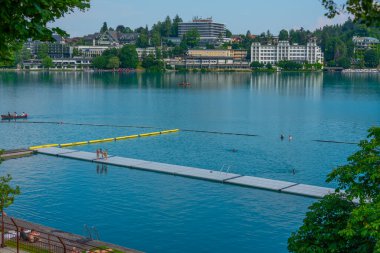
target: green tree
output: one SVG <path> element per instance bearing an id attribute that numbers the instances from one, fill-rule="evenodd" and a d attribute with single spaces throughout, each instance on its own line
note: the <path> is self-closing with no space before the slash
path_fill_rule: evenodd
<path id="1" fill-rule="evenodd" d="M 356 205 L 351 202 L 346 200 L 341 196 L 337 194 L 332 194 L 326 196 L 321 200 L 313 204 L 309 208 L 310 211 L 306 213 L 306 217 L 303 224 L 296 233 L 292 233 L 292 234 L 288 241 L 288 250 L 291 252 L 303 253 L 314 252 L 334 252 L 338 253 L 357 252 L 371 252 L 369 251 L 358 251 L 363 243 L 365 243 L 365 238 L 357 236 L 348 242 L 347 238 L 340 232 L 347 227 L 348 221 L 351 213 L 354 209 Z"/>
<path id="2" fill-rule="evenodd" d="M 30 60 L 32 57 L 30 50 L 24 46 L 20 49 L 22 50 L 18 50 L 15 55 L 15 62 L 16 64 L 20 64 L 24 62 L 22 61 Z"/>
<path id="3" fill-rule="evenodd" d="M 105 69 L 107 67 L 108 61 L 107 62 L 107 57 L 103 56 L 98 56 L 92 59 L 92 66 L 97 69 Z"/>
<path id="4" fill-rule="evenodd" d="M 170 17 L 168 16 L 167 16 L 164 22 L 162 27 L 162 31 L 161 35 L 165 37 L 168 37 L 172 35 L 172 22 Z"/>
<path id="5" fill-rule="evenodd" d="M 178 37 L 178 24 L 182 22 L 183 22 L 182 18 L 180 18 L 177 14 L 174 19 L 173 19 L 171 31 L 171 36 L 174 37 Z"/>
<path id="6" fill-rule="evenodd" d="M 277 63 L 277 66 L 285 70 L 298 70 L 302 69 L 303 65 L 300 63 L 292 61 L 281 61 Z"/>
<path id="7" fill-rule="evenodd" d="M 228 29 L 226 29 L 226 38 L 232 38 L 232 32 Z"/>
<path id="8" fill-rule="evenodd" d="M 374 199 L 380 195 L 380 127 L 373 127 L 369 129 L 369 133 L 367 137 L 370 140 L 362 140 L 359 145 L 360 150 L 355 153 L 348 158 L 349 164 L 337 167 L 328 175 L 327 182 L 337 181 L 338 185 L 337 190 L 343 190 L 347 193 L 347 197 L 350 201 L 355 198 L 359 199 L 361 204 L 366 203 L 367 200 Z"/>
<path id="9" fill-rule="evenodd" d="M 112 56 L 114 57 L 110 57 L 108 60 L 107 66 L 105 67 L 112 69 L 114 69 L 114 71 L 117 67 L 118 69 L 120 65 L 120 61 L 118 57 L 116 56 Z"/>
<path id="10" fill-rule="evenodd" d="M 108 29 L 108 27 L 107 22 L 104 22 L 100 30 L 100 33 L 103 33 L 107 31 Z"/>
<path id="11" fill-rule="evenodd" d="M 161 49 L 157 48 L 156 47 L 155 53 L 156 57 L 155 58 L 159 60 L 161 60 L 163 58 L 163 54 Z"/>
<path id="12" fill-rule="evenodd" d="M 351 66 L 351 62 L 349 58 L 347 57 L 342 57 L 336 61 L 337 65 L 346 69 L 350 68 Z"/>
<path id="13" fill-rule="evenodd" d="M 252 69 L 260 69 L 264 67 L 264 64 L 257 61 L 253 61 L 250 65 Z"/>
<path id="14" fill-rule="evenodd" d="M 72 55 L 73 57 L 82 55 L 81 52 L 82 51 L 78 51 L 80 50 L 76 47 L 72 49 L 74 50 L 73 51 Z"/>
<path id="15" fill-rule="evenodd" d="M 374 26 L 380 27 L 380 3 L 376 0 L 346 0 L 346 3 L 337 4 L 335 0 L 322 0 L 322 5 L 326 8 L 327 12 L 325 15 L 329 18 L 333 18 L 337 15 L 348 12 L 354 16 L 354 21 L 356 22 L 363 23 L 369 26 Z"/>
<path id="16" fill-rule="evenodd" d="M 37 55 L 38 59 L 43 59 L 48 56 L 48 50 L 49 48 L 47 44 L 46 43 L 42 43 L 42 44 L 37 45 Z"/>
<path id="17" fill-rule="evenodd" d="M 139 48 L 147 48 L 149 45 L 149 39 L 148 34 L 144 29 L 139 35 L 139 36 L 136 42 L 136 46 Z"/>
<path id="18" fill-rule="evenodd" d="M 161 37 L 159 32 L 158 31 L 154 31 L 152 34 L 151 42 L 152 46 L 157 47 L 161 45 Z"/>
<path id="19" fill-rule="evenodd" d="M 3 219 L 5 214 L 4 209 L 10 206 L 14 202 L 15 196 L 20 194 L 20 190 L 19 186 L 15 186 L 14 189 L 10 184 L 11 179 L 12 181 L 12 177 L 8 174 L 9 175 L 0 177 L 0 206 L 2 217 L 2 234 L 1 232 L 2 240 L 2 245 L 0 246 L 4 247 L 4 224 Z"/>
<path id="20" fill-rule="evenodd" d="M 102 53 L 102 56 L 109 57 L 107 58 L 114 56 L 118 56 L 119 52 L 118 49 L 114 48 L 110 48 L 106 50 Z"/>
<path id="21" fill-rule="evenodd" d="M 144 57 L 143 56 L 142 63 L 142 67 L 146 68 L 147 69 L 152 67 L 153 66 L 154 66 L 155 59 L 154 55 L 150 54 L 148 55 Z"/>
<path id="22" fill-rule="evenodd" d="M 366 50 L 366 52 L 364 54 L 364 65 L 369 68 L 376 68 L 379 64 L 379 54 L 373 49 L 368 49 L 370 50 Z"/>
<path id="23" fill-rule="evenodd" d="M 53 41 L 52 34 L 57 33 L 63 36 L 67 35 L 64 31 L 57 27 L 47 27 L 47 24 L 62 17 L 68 13 L 72 13 L 77 8 L 80 10 L 88 9 L 90 0 L 36 0 L 32 1 L 26 0 L 19 0 L 16 2 L 13 0 L 1 0 L 0 17 L 0 59 L 3 59 L 11 57 L 13 51 L 17 48 L 17 44 L 22 43 L 28 39 L 39 40 L 45 41 L 49 40 Z"/>
<path id="24" fill-rule="evenodd" d="M 138 64 L 139 60 L 138 59 L 138 55 L 136 49 L 137 48 L 133 45 L 124 45 L 121 49 L 119 53 L 120 62 L 121 67 L 126 68 L 136 68 Z"/>
<path id="25" fill-rule="evenodd" d="M 43 67 L 48 69 L 54 66 L 53 61 L 49 56 L 47 56 L 43 58 L 41 64 L 42 62 L 42 65 Z"/>
<path id="26" fill-rule="evenodd" d="M 118 25 L 116 28 L 117 33 L 118 32 L 125 33 L 126 32 L 126 28 L 122 25 Z"/>
<path id="27" fill-rule="evenodd" d="M 287 30 L 283 29 L 279 32 L 279 40 L 288 40 L 289 38 L 289 34 Z"/>
<path id="28" fill-rule="evenodd" d="M 340 194 L 336 193 L 325 197 L 310 207 L 303 224 L 300 229 L 289 238 L 288 243 L 288 249 L 292 252 L 334 252 L 338 253 L 353 252 L 380 252 L 380 150 L 380 127 L 373 127 L 369 129 L 368 140 L 364 140 L 359 143 L 359 150 L 348 158 L 348 164 L 336 168 L 329 174 L 326 181 L 329 182 L 336 181 L 337 185 L 336 192 L 343 192 Z"/>
<path id="29" fill-rule="evenodd" d="M 183 40 L 188 47 L 193 48 L 199 45 L 200 39 L 200 35 L 197 29 L 192 29 L 188 31 L 184 34 L 182 41 Z"/>
<path id="30" fill-rule="evenodd" d="M 157 60 L 153 54 L 149 54 L 148 56 L 143 57 L 142 66 L 143 67 L 148 70 L 150 71 L 159 72 L 164 71 L 164 63 L 162 60 L 158 59 Z"/>

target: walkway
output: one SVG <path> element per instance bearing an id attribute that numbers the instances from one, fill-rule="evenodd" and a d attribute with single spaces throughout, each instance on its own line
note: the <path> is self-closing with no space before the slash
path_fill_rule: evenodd
<path id="1" fill-rule="evenodd" d="M 33 152 L 32 150 L 22 149 L 17 149 L 13 150 L 5 150 L 3 154 L 0 155 L 0 158 L 6 160 L 10 159 L 14 159 L 24 157 L 29 156 L 33 154 Z"/>
<path id="2" fill-rule="evenodd" d="M 334 192 L 335 189 L 291 182 L 283 181 L 243 175 L 218 171 L 195 168 L 148 161 L 115 156 L 110 156 L 107 160 L 101 159 L 97 159 L 95 153 L 53 147 L 36 149 L 38 153 L 43 154 L 67 158 L 117 166 L 173 175 L 211 181 L 228 184 L 274 191 L 291 194 L 300 195 L 316 198 L 321 198 L 326 195 Z"/>

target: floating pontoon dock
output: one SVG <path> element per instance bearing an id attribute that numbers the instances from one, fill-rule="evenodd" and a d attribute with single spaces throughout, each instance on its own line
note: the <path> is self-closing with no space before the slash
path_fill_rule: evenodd
<path id="1" fill-rule="evenodd" d="M 97 159 L 96 153 L 53 147 L 49 147 L 45 148 L 41 148 L 36 150 L 38 153 L 43 154 L 92 162 L 129 168 L 155 172 L 205 180 L 253 188 L 257 188 L 291 194 L 301 195 L 316 198 L 321 198 L 326 195 L 334 192 L 335 189 L 297 183 L 256 177 L 218 171 L 181 166 L 135 159 L 127 158 L 116 156 L 109 156 L 108 159 Z"/>

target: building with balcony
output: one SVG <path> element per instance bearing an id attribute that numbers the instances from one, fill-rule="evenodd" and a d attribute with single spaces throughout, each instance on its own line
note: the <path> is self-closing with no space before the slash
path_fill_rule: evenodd
<path id="1" fill-rule="evenodd" d="M 247 50 L 236 50 L 229 48 L 227 49 L 189 49 L 187 53 L 188 56 L 197 57 L 199 56 L 212 58 L 213 57 L 231 57 L 235 61 L 246 61 L 247 54 Z"/>
<path id="2" fill-rule="evenodd" d="M 151 55 L 156 56 L 156 48 L 154 47 L 149 47 L 147 48 L 136 48 L 136 51 L 138 55 L 139 60 L 143 60 L 142 59 L 144 55 L 146 56 Z"/>
<path id="3" fill-rule="evenodd" d="M 38 56 L 41 51 L 43 51 L 47 50 L 46 52 L 49 57 L 54 58 L 69 58 L 71 57 L 73 52 L 73 48 L 66 44 L 53 42 L 30 41 L 29 41 L 24 44 L 26 48 L 30 50 L 32 55 L 37 56 Z"/>
<path id="4" fill-rule="evenodd" d="M 353 36 L 352 40 L 354 44 L 354 49 L 357 50 L 375 49 L 376 47 L 380 45 L 380 41 L 378 39 L 371 37 L 363 37 Z"/>
<path id="5" fill-rule="evenodd" d="M 203 19 L 195 18 L 190 22 L 183 22 L 178 24 L 178 35 L 181 39 L 188 31 L 196 29 L 199 32 L 200 36 L 200 42 L 203 44 L 214 44 L 220 40 L 224 41 L 223 40 L 226 36 L 226 28 L 224 24 L 218 23 L 213 22 L 212 18 Z"/>
<path id="6" fill-rule="evenodd" d="M 103 52 L 110 48 L 107 46 L 75 46 L 77 47 L 73 47 L 78 50 L 77 51 L 79 55 L 80 56 L 88 58 L 92 58 L 94 57 L 101 56 Z"/>
<path id="7" fill-rule="evenodd" d="M 269 63 L 274 64 L 280 61 L 293 61 L 302 63 L 303 62 L 307 62 L 312 64 L 317 63 L 323 63 L 323 54 L 320 47 L 317 45 L 315 40 L 310 40 L 306 45 L 290 44 L 289 41 L 280 41 L 276 44 L 272 45 L 273 44 L 262 45 L 258 42 L 252 43 L 251 48 L 251 62 L 256 61 L 265 64 Z"/>

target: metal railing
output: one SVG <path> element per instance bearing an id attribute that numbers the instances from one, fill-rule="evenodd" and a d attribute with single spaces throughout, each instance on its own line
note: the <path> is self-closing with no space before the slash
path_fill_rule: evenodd
<path id="1" fill-rule="evenodd" d="M 23 222 L 21 222 L 9 217 L 3 221 L 4 228 L 4 241 L 2 241 L 2 245 L 15 252 L 52 253 L 102 253 L 113 252 L 113 250 L 102 246 L 103 247 L 95 246 L 90 244 L 91 239 L 78 237 L 68 238 L 51 233 L 49 233 L 35 229 Z M 3 235 L 2 234 L 0 240 L 3 236 Z"/>

